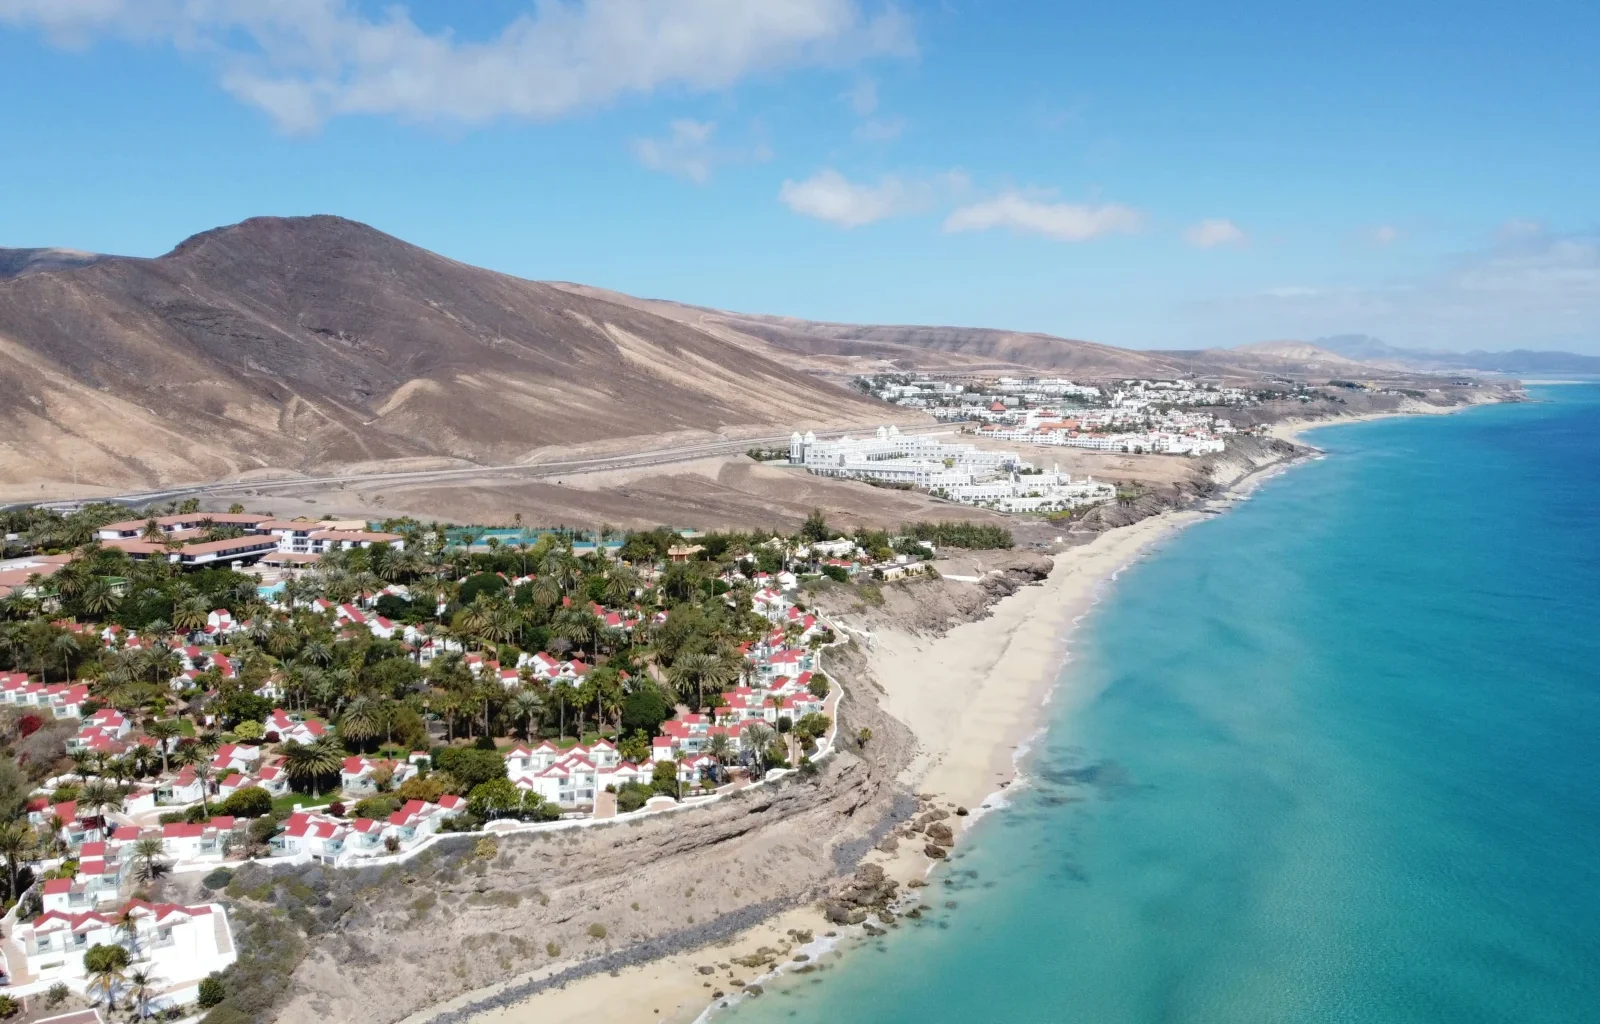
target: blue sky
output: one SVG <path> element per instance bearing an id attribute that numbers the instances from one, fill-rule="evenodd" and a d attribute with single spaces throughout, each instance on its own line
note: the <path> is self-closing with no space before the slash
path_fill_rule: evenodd
<path id="1" fill-rule="evenodd" d="M 848 321 L 946 323 L 1036 330 L 1136 347 L 1194 347 L 1364 331 L 1398 344 L 1446 348 L 1555 347 L 1600 352 L 1600 96 L 1600 5 L 1573 3 L 1395 5 L 1391 3 L 1084 4 L 982 0 L 887 4 L 877 0 L 413 0 L 399 5 L 340 0 L 0 0 L 0 246 L 58 246 L 155 256 L 193 232 L 259 214 L 340 213 L 455 258 L 527 277 L 563 279 L 726 308 Z"/>

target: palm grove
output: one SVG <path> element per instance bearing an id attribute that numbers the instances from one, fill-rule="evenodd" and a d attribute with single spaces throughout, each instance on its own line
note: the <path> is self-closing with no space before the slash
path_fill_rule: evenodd
<path id="1" fill-rule="evenodd" d="M 64 752 L 63 742 L 78 723 L 9 707 L 0 718 L 0 850 L 10 866 L 8 899 L 27 886 L 19 867 L 57 852 L 51 830 L 31 830 L 22 814 L 28 794 L 44 779 L 74 775 L 51 795 L 92 816 L 116 808 L 129 785 L 186 764 L 206 783 L 213 749 L 222 741 L 273 741 L 260 724 L 276 705 L 335 727 L 315 743 L 282 743 L 283 769 L 295 791 L 318 796 L 337 785 L 340 764 L 349 753 L 433 751 L 431 771 L 357 807 L 357 813 L 378 817 L 402 800 L 467 795 L 473 819 L 509 814 L 538 818 L 558 813 L 506 783 L 495 739 L 553 740 L 559 746 L 610 738 L 626 760 L 648 762 L 651 738 L 679 706 L 703 711 L 753 671 L 741 648 L 774 629 L 752 606 L 751 575 L 791 568 L 796 542 L 827 539 L 831 531 L 817 513 L 792 540 L 773 533 L 716 533 L 700 537 L 688 561 L 667 557 L 682 538 L 668 530 L 628 533 L 614 551 L 575 552 L 570 534 L 551 531 L 532 543 L 475 542 L 442 526 L 403 519 L 383 524 L 406 539 L 405 548 L 374 547 L 327 554 L 311 569 L 290 580 L 274 605 L 261 600 L 254 577 L 222 567 L 185 571 L 163 559 L 136 560 L 95 540 L 97 526 L 127 515 L 123 507 L 100 504 L 65 516 L 39 509 L 2 513 L 9 554 L 75 552 L 71 563 L 0 600 L 0 669 L 30 673 L 45 682 L 84 682 L 92 694 L 83 714 L 111 706 L 139 724 L 156 745 L 136 745 L 120 756 Z M 408 644 L 340 626 L 311 599 L 337 604 L 386 590 L 375 604 L 378 615 L 423 628 L 447 649 L 425 666 Z M 1010 537 L 992 528 L 927 523 L 907 526 L 899 536 L 860 530 L 855 542 L 878 557 L 919 547 L 919 539 L 963 546 L 1009 546 Z M 228 609 L 246 628 L 226 635 L 217 650 L 233 671 L 210 664 L 179 690 L 172 687 L 182 665 L 176 650 L 205 627 L 212 609 Z M 522 653 L 544 651 L 592 666 L 578 679 L 546 682 L 523 671 L 509 687 L 496 673 L 472 671 L 469 654 L 513 667 Z M 258 819 L 250 840 L 263 843 L 273 832 L 273 800 L 249 787 L 230 797 L 224 811 Z M 746 734 L 746 766 L 756 773 L 784 760 L 789 749 L 773 729 Z M 805 752 L 827 728 L 826 718 L 778 721 Z M 714 737 L 708 753 L 725 766 L 736 759 L 725 737 Z M 626 629 L 607 625 L 595 606 L 629 610 Z M 139 646 L 101 640 L 107 625 L 141 638 Z M 675 791 L 674 771 L 666 764 L 654 788 Z M 256 694 L 270 681 L 282 696 L 276 702 Z M 646 793 L 627 793 L 618 803 L 636 807 Z M 218 810 L 204 799 L 191 821 Z"/>

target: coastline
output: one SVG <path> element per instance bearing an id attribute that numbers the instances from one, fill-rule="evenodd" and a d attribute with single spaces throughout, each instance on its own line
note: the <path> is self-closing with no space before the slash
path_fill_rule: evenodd
<path id="1" fill-rule="evenodd" d="M 1089 543 L 1056 554 L 1050 576 L 997 602 L 985 618 L 959 624 L 937 637 L 890 629 L 868 634 L 867 664 L 884 711 L 904 722 L 916 738 L 916 752 L 897 780 L 929 801 L 923 805 L 969 812 L 946 820 L 955 829 L 957 844 L 986 813 L 1005 806 L 1005 790 L 1022 776 L 1022 765 L 1048 705 L 1087 697 L 1062 675 L 1080 624 L 1121 571 L 1182 530 L 1243 500 L 1266 480 L 1322 453 L 1309 445 L 1301 456 L 1261 466 L 1234 480 L 1203 508 L 1171 510 L 1101 534 Z M 460 1017 L 461 1008 L 521 982 L 560 972 L 553 968 L 465 994 L 407 1018 L 401 1024 L 428 1024 L 453 1011 L 450 1024 L 589 1024 L 598 1008 L 617 1023 L 687 1024 L 713 1019 L 719 1006 L 803 964 L 828 969 L 818 958 L 859 938 L 862 928 L 830 925 L 815 902 L 782 911 L 724 941 L 613 972 L 588 975 L 503 1007 Z M 917 887 L 940 862 L 924 855 L 920 835 L 916 839 L 878 847 L 862 859 L 899 884 L 905 906 L 919 901 Z M 1272 435 L 1291 442 L 1310 429 L 1390 417 L 1458 411 L 1416 403 L 1420 408 L 1280 423 Z M 778 970 L 759 973 L 729 965 L 760 950 L 781 952 Z"/>
<path id="2" fill-rule="evenodd" d="M 917 738 L 916 753 L 898 778 L 911 791 L 933 797 L 939 806 L 968 808 L 971 814 L 948 819 L 961 836 L 989 810 L 1003 805 L 1003 790 L 1016 780 L 1030 738 L 1040 730 L 1040 711 L 1050 701 L 1080 696 L 1058 684 L 1080 621 L 1120 571 L 1183 528 L 1207 517 L 1205 512 L 1180 509 L 1102 534 L 1089 543 L 1054 555 L 1051 575 L 996 603 L 987 617 L 955 626 L 942 636 L 921 636 L 897 630 L 871 634 L 867 664 L 881 689 L 879 699 L 885 711 L 903 721 Z M 470 1016 L 471 1024 L 588 1024 L 601 1006 L 608 1021 L 686 1024 L 706 1017 L 731 977 L 725 968 L 708 978 L 701 968 L 749 956 L 764 947 L 815 959 L 861 929 L 831 926 L 814 903 L 785 910 L 727 941 L 610 973 L 587 976 L 510 1005 Z M 877 865 L 906 892 L 910 882 L 923 879 L 934 865 L 918 843 L 903 842 L 892 852 L 870 851 L 862 863 Z M 407 1018 L 403 1024 L 423 1024 L 518 983 L 556 972 L 553 968 L 472 992 Z M 1240 480 L 1228 493 L 1238 495 L 1276 464 Z M 765 977 L 735 969 L 738 980 L 754 985 Z M 812 933 L 810 943 L 799 943 L 791 932 Z"/>
<path id="3" fill-rule="evenodd" d="M 1404 407 L 1393 411 L 1358 413 L 1326 418 L 1307 418 L 1292 417 L 1266 427 L 1268 436 L 1298 444 L 1310 445 L 1301 438 L 1303 434 L 1316 429 L 1401 417 L 1421 415 L 1448 415 L 1489 403 L 1470 403 L 1448 406 L 1436 406 L 1421 402 L 1408 402 Z"/>

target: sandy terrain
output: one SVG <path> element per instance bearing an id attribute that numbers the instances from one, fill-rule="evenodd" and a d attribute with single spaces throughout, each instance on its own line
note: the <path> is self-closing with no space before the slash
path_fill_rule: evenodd
<path id="1" fill-rule="evenodd" d="M 1415 415 L 1444 415 L 1459 412 L 1478 403 L 1450 406 L 1440 406 L 1419 402 L 1408 402 L 1404 408 L 1394 411 L 1362 413 L 1331 418 L 1290 418 L 1268 426 L 1267 431 L 1271 436 L 1296 443 L 1307 444 L 1311 443 L 1302 440 L 1302 435 L 1311 430 L 1324 427 Z"/>
<path id="2" fill-rule="evenodd" d="M 757 463 L 741 455 L 701 459 L 662 466 L 608 470 L 533 480 L 500 479 L 468 476 L 444 481 L 327 485 L 239 499 L 282 516 L 336 514 L 411 515 L 427 520 L 509 524 L 518 512 L 525 522 L 591 527 L 652 528 L 659 525 L 708 529 L 797 528 L 813 508 L 821 508 L 833 524 L 848 531 L 861 524 L 882 527 L 920 519 L 960 519 L 1011 524 L 1016 521 L 987 511 L 941 501 L 917 492 L 874 487 L 858 482 L 819 477 L 775 463 Z"/>

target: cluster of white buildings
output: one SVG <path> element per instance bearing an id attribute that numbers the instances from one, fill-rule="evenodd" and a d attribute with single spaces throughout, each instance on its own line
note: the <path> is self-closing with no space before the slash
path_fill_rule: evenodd
<path id="1" fill-rule="evenodd" d="M 880 427 L 872 437 L 819 440 L 813 432 L 794 433 L 790 440 L 789 464 L 803 467 L 815 474 L 913 486 L 925 490 L 970 482 L 978 476 L 987 476 L 1018 467 L 1020 461 L 1012 453 L 984 451 L 971 444 L 948 444 L 931 435 L 903 435 L 896 426 Z"/>
<path id="2" fill-rule="evenodd" d="M 948 444 L 931 435 L 902 435 L 895 426 L 880 427 L 873 437 L 820 440 L 812 433 L 791 436 L 790 463 L 820 475 L 908 485 L 957 502 L 1009 512 L 1059 511 L 1115 497 L 1114 487 L 1088 479 L 1076 480 L 1058 471 L 1038 472 L 1011 452 L 983 450 L 972 444 Z M 988 434 L 1030 441 L 1036 433 L 1012 430 Z"/>

